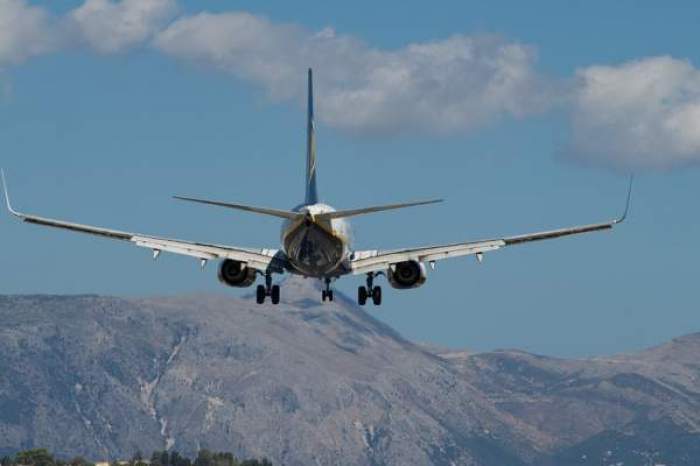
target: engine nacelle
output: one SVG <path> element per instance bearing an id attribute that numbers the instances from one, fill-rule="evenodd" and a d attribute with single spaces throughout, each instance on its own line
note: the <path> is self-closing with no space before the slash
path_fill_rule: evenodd
<path id="1" fill-rule="evenodd" d="M 220 263 L 218 271 L 218 277 L 220 282 L 232 287 L 249 287 L 256 281 L 256 271 L 250 268 L 243 263 L 230 259 L 226 259 Z"/>
<path id="2" fill-rule="evenodd" d="M 392 287 L 398 289 L 405 289 L 416 288 L 424 284 L 427 278 L 426 270 L 424 264 L 413 260 L 395 263 L 392 268 L 387 271 L 387 278 Z"/>

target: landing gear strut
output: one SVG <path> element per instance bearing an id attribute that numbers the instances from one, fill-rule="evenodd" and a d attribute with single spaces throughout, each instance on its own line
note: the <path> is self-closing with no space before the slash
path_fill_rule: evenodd
<path id="1" fill-rule="evenodd" d="M 258 285 L 256 291 L 256 302 L 259 304 L 263 304 L 267 296 L 270 296 L 272 304 L 277 305 L 280 300 L 280 289 L 279 285 L 272 285 L 272 274 L 268 272 L 265 275 L 265 285 Z"/>
<path id="2" fill-rule="evenodd" d="M 330 288 L 331 280 L 330 278 L 326 278 L 324 279 L 325 287 L 322 291 L 322 301 L 324 302 L 327 300 L 332 302 L 334 299 L 334 294 L 332 289 Z"/>
<path id="3" fill-rule="evenodd" d="M 366 304 L 368 298 L 371 298 L 374 305 L 378 306 L 381 305 L 382 299 L 382 290 L 380 286 L 374 286 L 374 280 L 375 274 L 371 272 L 367 274 L 367 285 L 358 287 L 358 304 L 362 306 Z"/>

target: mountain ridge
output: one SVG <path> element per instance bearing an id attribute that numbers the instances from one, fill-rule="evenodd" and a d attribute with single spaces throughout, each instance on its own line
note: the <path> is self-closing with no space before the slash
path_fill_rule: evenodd
<path id="1" fill-rule="evenodd" d="M 284 302 L 275 308 L 220 294 L 126 298 L 91 295 L 67 296 L 35 295 L 0 296 L 0 455 L 34 446 L 49 447 L 60 455 L 110 459 L 167 447 L 189 454 L 200 448 L 229 450 L 242 457 L 268 457 L 276 464 L 451 464 L 484 465 L 576 464 L 574 457 L 601 458 L 612 450 L 611 457 L 665 459 L 666 464 L 693 464 L 682 459 L 700 433 L 700 369 L 692 357 L 700 347 L 700 333 L 683 336 L 661 345 L 627 355 L 579 360 L 560 359 L 513 350 L 481 352 L 439 349 L 409 341 L 338 293 L 335 303 L 320 305 L 316 284 L 293 279 L 286 282 Z M 672 449 L 652 441 L 661 428 L 689 440 Z M 613 450 L 608 439 L 617 439 Z"/>

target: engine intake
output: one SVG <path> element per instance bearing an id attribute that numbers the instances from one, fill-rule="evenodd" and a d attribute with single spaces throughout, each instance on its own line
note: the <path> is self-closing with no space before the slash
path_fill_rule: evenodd
<path id="1" fill-rule="evenodd" d="M 250 268 L 241 262 L 230 259 L 226 259 L 219 264 L 218 277 L 220 282 L 232 287 L 249 287 L 255 282 L 256 276 L 256 271 Z"/>
<path id="2" fill-rule="evenodd" d="M 395 263 L 393 269 L 387 270 L 387 278 L 392 287 L 398 289 L 405 289 L 416 288 L 424 284 L 427 278 L 426 270 L 424 264 L 414 260 Z"/>

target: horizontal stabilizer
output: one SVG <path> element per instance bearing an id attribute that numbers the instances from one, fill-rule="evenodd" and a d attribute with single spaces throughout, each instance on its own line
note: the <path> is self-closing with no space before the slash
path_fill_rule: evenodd
<path id="1" fill-rule="evenodd" d="M 267 208 L 231 203 L 179 196 L 174 196 L 175 199 L 191 202 L 205 204 L 251 212 L 266 215 L 288 219 L 294 219 L 296 218 L 301 214 L 291 211 Z"/>
<path id="2" fill-rule="evenodd" d="M 433 204 L 443 202 L 443 199 L 435 199 L 431 200 L 421 201 L 415 202 L 394 204 L 382 205 L 356 209 L 342 210 L 316 215 L 320 217 L 329 219 L 344 218 L 384 211 L 400 209 L 410 207 Z"/>

